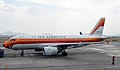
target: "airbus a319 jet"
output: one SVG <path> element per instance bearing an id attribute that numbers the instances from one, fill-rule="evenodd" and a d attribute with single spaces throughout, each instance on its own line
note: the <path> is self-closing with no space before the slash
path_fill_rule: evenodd
<path id="1" fill-rule="evenodd" d="M 99 43 L 103 41 L 109 37 L 102 35 L 103 33 L 104 26 L 105 22 L 105 18 L 100 18 L 100 19 L 96 25 L 89 34 L 85 35 L 81 34 L 82 35 L 21 35 L 15 36 L 9 39 L 8 41 L 4 42 L 3 46 L 6 48 L 11 49 L 18 50 L 22 50 L 21 54 L 19 55 L 24 56 L 24 50 L 34 49 L 36 51 L 43 51 L 43 55 L 55 55 L 59 53 L 62 53 L 63 56 L 67 56 L 67 52 L 65 50 L 68 48 L 75 48 L 84 46 L 88 45 L 92 43 Z"/>

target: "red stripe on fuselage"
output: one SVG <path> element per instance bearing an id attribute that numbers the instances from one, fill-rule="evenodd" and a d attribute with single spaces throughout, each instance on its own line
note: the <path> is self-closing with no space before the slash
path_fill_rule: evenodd
<path id="1" fill-rule="evenodd" d="M 18 38 L 20 39 L 15 39 L 15 41 L 9 41 L 4 43 L 4 46 L 5 44 L 7 48 L 8 46 L 7 47 L 8 43 L 10 47 L 10 44 L 12 46 L 16 44 L 33 44 L 40 43 L 38 44 L 47 43 L 73 43 L 86 42 L 98 42 L 102 40 L 101 38 L 34 38 L 36 39 L 30 38 Z"/>

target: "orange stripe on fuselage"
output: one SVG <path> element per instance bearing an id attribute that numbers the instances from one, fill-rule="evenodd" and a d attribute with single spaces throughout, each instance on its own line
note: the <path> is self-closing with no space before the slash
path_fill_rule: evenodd
<path id="1" fill-rule="evenodd" d="M 7 42 L 6 44 L 13 44 L 11 46 L 16 44 L 35 44 L 36 43 L 42 44 L 42 43 L 79 43 L 79 42 L 98 42 L 102 40 L 101 38 L 17 38 L 17 39 L 15 39 L 15 41 L 9 41 L 9 42 Z M 5 44 L 5 43 L 4 44 Z"/>

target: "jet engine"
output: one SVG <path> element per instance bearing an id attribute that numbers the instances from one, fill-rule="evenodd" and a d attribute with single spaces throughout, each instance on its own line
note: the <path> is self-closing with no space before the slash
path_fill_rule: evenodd
<path id="1" fill-rule="evenodd" d="M 46 46 L 48 47 L 44 47 L 43 54 L 44 55 L 56 55 L 58 52 L 58 48 L 56 47 Z"/>

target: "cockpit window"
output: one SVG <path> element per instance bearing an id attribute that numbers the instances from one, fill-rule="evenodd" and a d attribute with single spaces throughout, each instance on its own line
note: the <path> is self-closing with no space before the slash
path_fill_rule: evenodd
<path id="1" fill-rule="evenodd" d="M 10 39 L 10 41 L 15 41 L 15 39 Z"/>

